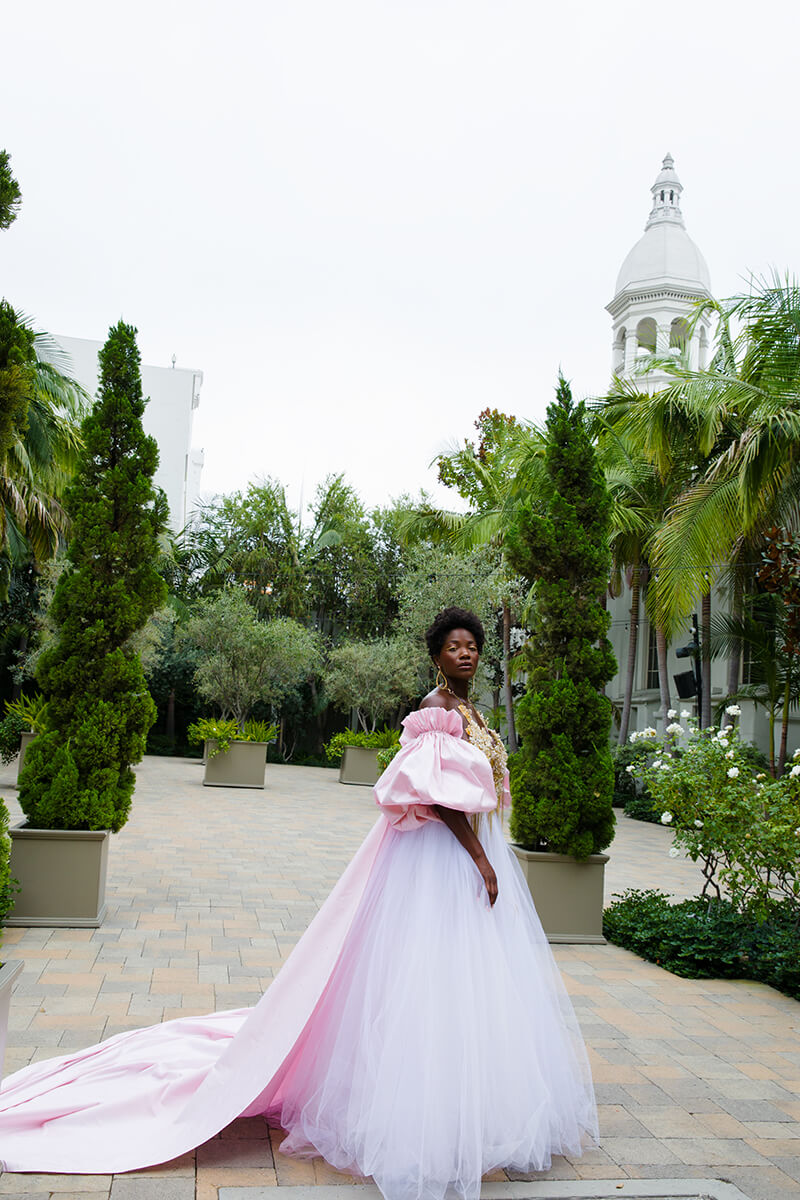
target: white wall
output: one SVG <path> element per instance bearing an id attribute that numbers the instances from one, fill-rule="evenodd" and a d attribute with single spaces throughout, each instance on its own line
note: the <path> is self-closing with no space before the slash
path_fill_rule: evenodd
<path id="1" fill-rule="evenodd" d="M 149 400 L 145 407 L 143 422 L 145 431 L 156 439 L 159 449 L 159 464 L 155 477 L 155 483 L 165 491 L 169 505 L 171 527 L 176 531 L 183 528 L 198 500 L 204 451 L 191 447 L 193 415 L 199 403 L 199 393 L 203 378 L 202 372 L 188 369 L 143 365 L 141 369 L 143 392 Z M 59 336 L 55 339 L 70 357 L 72 374 L 90 394 L 95 395 L 99 380 L 98 353 L 103 343 L 93 340 Z"/>

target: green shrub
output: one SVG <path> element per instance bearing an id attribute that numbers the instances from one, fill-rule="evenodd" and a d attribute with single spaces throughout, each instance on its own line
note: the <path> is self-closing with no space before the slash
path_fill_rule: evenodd
<path id="1" fill-rule="evenodd" d="M 760 922 L 751 914 L 738 912 L 729 900 L 694 898 L 671 904 L 669 896 L 656 890 L 628 890 L 614 900 L 604 913 L 604 933 L 609 940 L 678 975 L 693 978 L 747 978 L 768 984 L 800 1000 L 800 958 L 797 952 L 799 930 L 794 909 L 786 902 L 772 903 L 764 920 Z"/>
<path id="2" fill-rule="evenodd" d="M 700 862 L 704 880 L 703 895 L 714 894 L 721 899 L 724 890 L 736 909 L 763 920 L 778 897 L 786 900 L 800 924 L 800 761 L 793 761 L 782 778 L 770 779 L 765 772 L 754 772 L 752 747 L 741 742 L 737 728 L 699 730 L 692 721 L 685 726 L 676 722 L 667 726 L 664 740 L 655 739 L 648 730 L 631 736 L 633 740 L 647 742 L 648 754 L 645 764 L 633 766 L 633 775 L 642 779 L 652 794 L 662 822 L 674 829 L 675 847 L 682 847 L 693 862 Z M 727 708 L 731 716 L 740 714 L 737 705 Z"/>
<path id="3" fill-rule="evenodd" d="M 215 746 L 208 748 L 208 757 L 212 758 L 221 753 L 227 753 L 233 741 L 274 743 L 278 732 L 277 726 L 256 720 L 246 721 L 242 728 L 234 719 L 201 718 L 187 728 L 187 737 L 190 744 L 194 745 L 214 742 Z"/>
<path id="4" fill-rule="evenodd" d="M 655 801 L 647 788 L 643 788 L 641 794 L 635 794 L 626 801 L 624 809 L 626 815 L 634 819 L 656 824 L 661 824 L 661 807 Z"/>
<path id="5" fill-rule="evenodd" d="M 165 499 L 151 481 L 159 460 L 156 440 L 143 432 L 144 403 L 135 328 L 118 322 L 99 354 L 101 376 L 97 402 L 84 420 L 77 470 L 66 492 L 65 507 L 72 523 L 66 566 L 58 579 L 50 610 L 56 636 L 38 660 L 36 674 L 46 698 L 42 731 L 30 745 L 19 783 L 19 801 L 32 827 L 118 831 L 128 818 L 135 782 L 132 765 L 141 759 L 156 712 L 131 638 L 165 599 L 166 587 L 157 569 L 159 537 L 167 518 Z"/>
<path id="6" fill-rule="evenodd" d="M 567 382 L 561 377 L 555 402 L 548 407 L 544 492 L 525 501 L 506 535 L 508 562 L 533 588 L 531 635 L 524 652 L 528 688 L 515 710 L 523 748 L 509 760 L 513 805 L 509 829 L 514 840 L 526 849 L 554 851 L 584 859 L 611 844 L 616 819 L 612 807 L 614 777 L 609 740 L 612 716 L 611 703 L 601 690 L 617 669 L 607 633 L 611 617 L 602 604 L 611 568 L 608 546 L 611 500 L 586 427 L 583 405 L 574 406 Z"/>
<path id="7" fill-rule="evenodd" d="M 613 804 L 617 807 L 623 807 L 628 813 L 627 804 L 635 798 L 649 797 L 649 793 L 640 780 L 636 780 L 628 768 L 644 764 L 648 751 L 643 743 L 630 741 L 622 745 L 613 746 L 611 754 L 614 771 L 614 785 Z"/>
<path id="8" fill-rule="evenodd" d="M 20 738 L 26 727 L 25 723 L 18 714 L 7 710 L 6 715 L 0 723 L 0 759 L 4 765 L 13 761 L 20 751 Z"/>
<path id="9" fill-rule="evenodd" d="M 8 833 L 9 823 L 9 816 L 5 803 L 0 799 L 0 945 L 2 941 L 2 924 L 9 912 L 13 906 L 15 893 L 20 890 L 17 881 L 10 875 L 10 864 L 11 840 Z"/>
<path id="10" fill-rule="evenodd" d="M 383 772 L 401 748 L 399 740 L 390 746 L 379 750 L 376 756 L 379 772 L 379 774 Z"/>
<path id="11" fill-rule="evenodd" d="M 336 734 L 324 745 L 325 753 L 330 763 L 337 766 L 340 762 L 344 751 L 347 746 L 353 746 L 371 749 L 385 749 L 399 744 L 400 731 L 388 727 L 368 733 L 361 730 L 347 729 Z"/>

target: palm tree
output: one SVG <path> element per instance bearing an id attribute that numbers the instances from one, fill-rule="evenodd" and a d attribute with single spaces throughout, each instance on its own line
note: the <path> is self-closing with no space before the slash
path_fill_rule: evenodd
<path id="1" fill-rule="evenodd" d="M 774 277 L 754 281 L 750 293 L 727 302 L 705 301 L 697 311 L 713 309 L 718 321 L 716 353 L 707 371 L 691 371 L 684 362 L 655 364 L 675 375 L 675 382 L 661 393 L 666 402 L 680 407 L 691 417 L 698 434 L 698 451 L 703 463 L 676 501 L 653 542 L 653 562 L 663 574 L 659 600 L 668 623 L 690 611 L 698 594 L 708 594 L 708 578 L 713 573 L 729 584 L 733 616 L 742 619 L 742 599 L 766 529 L 776 525 L 792 530 L 800 527 L 800 289 L 795 282 Z M 733 636 L 729 639 L 728 691 L 733 693 L 739 682 L 741 647 Z M 731 330 L 736 321 L 743 326 L 736 337 Z"/>
<path id="2" fill-rule="evenodd" d="M 768 715 L 770 772 L 773 776 L 782 774 L 786 759 L 788 727 L 791 711 L 800 701 L 800 667 L 788 635 L 786 608 L 771 595 L 752 596 L 742 615 L 718 614 L 714 623 L 711 641 L 713 656 L 729 653 L 732 643 L 746 648 L 750 667 L 750 682 L 741 684 L 727 697 L 727 701 L 744 699 L 764 708 Z M 781 721 L 781 737 L 777 763 L 775 752 L 775 729 L 779 716 Z"/>
<path id="3" fill-rule="evenodd" d="M 638 381 L 616 377 L 607 396 L 595 401 L 592 419 L 615 505 L 612 517 L 615 532 L 612 539 L 617 571 L 636 566 L 648 566 L 647 610 L 656 635 L 661 712 L 665 716 L 671 704 L 667 663 L 667 645 L 685 614 L 670 612 L 663 603 L 663 587 L 669 573 L 661 563 L 654 561 L 653 550 L 668 515 L 693 474 L 703 441 L 695 414 L 667 389 L 651 394 L 641 390 Z M 704 619 L 709 620 L 711 577 L 704 578 Z M 632 689 L 635 658 L 628 657 L 626 687 Z M 710 696 L 709 660 L 703 663 L 708 682 L 705 693 Z"/>
<path id="4" fill-rule="evenodd" d="M 648 560 L 648 549 L 655 531 L 659 527 L 670 501 L 670 491 L 654 467 L 641 456 L 625 430 L 607 419 L 602 412 L 596 410 L 591 417 L 592 431 L 597 441 L 598 458 L 603 468 L 612 503 L 610 548 L 612 556 L 612 577 L 610 584 L 612 594 L 620 594 L 624 578 L 630 588 L 631 598 L 623 705 L 618 735 L 620 746 L 627 741 L 635 679 L 635 670 L 638 646 L 642 592 L 652 583 Z M 657 628 L 656 635 L 659 670 L 660 700 L 663 713 L 670 707 L 670 698 L 666 662 L 667 644 L 663 629 Z"/>
<path id="5" fill-rule="evenodd" d="M 7 419 L 0 424 L 0 599 L 6 598 L 12 568 L 32 559 L 37 566 L 52 556 L 67 530 L 67 518 L 60 501 L 73 472 L 80 444 L 80 422 L 88 409 L 91 397 L 67 374 L 68 364 L 63 352 L 47 334 L 33 332 L 23 314 L 16 313 L 6 301 L 0 301 L 0 410 Z"/>

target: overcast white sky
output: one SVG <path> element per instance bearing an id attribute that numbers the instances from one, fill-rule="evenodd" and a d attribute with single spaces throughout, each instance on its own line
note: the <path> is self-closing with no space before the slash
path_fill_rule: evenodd
<path id="1" fill-rule="evenodd" d="M 0 239 L 0 292 L 49 332 L 100 339 L 120 316 L 138 326 L 144 361 L 205 371 L 194 441 L 205 449 L 204 493 L 234 489 L 268 473 L 286 482 L 295 501 L 304 478 L 306 500 L 325 473 L 343 471 L 370 505 L 435 482 L 429 460 L 450 441 L 468 435 L 477 413 L 488 404 L 530 419 L 542 419 L 560 364 L 578 396 L 603 390 L 610 371 L 610 319 L 605 312 L 622 259 L 641 233 L 650 207 L 649 189 L 667 149 L 675 156 L 688 231 L 707 257 L 716 295 L 735 293 L 748 271 L 797 270 L 800 259 L 800 156 L 797 151 L 799 5 L 793 0 L 701 0 L 685 5 L 598 0 L 383 0 L 141 0 L 135 5 L 77 0 L 4 7 L 0 138 L 23 190 L 22 215 Z"/>

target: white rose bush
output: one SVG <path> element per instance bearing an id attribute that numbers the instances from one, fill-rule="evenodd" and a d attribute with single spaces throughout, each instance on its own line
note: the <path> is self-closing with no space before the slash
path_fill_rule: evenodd
<path id="1" fill-rule="evenodd" d="M 783 776 L 775 780 L 753 767 L 752 748 L 741 742 L 736 727 L 699 730 L 693 721 L 686 726 L 668 726 L 664 740 L 653 737 L 654 731 L 641 731 L 636 740 L 646 739 L 651 754 L 634 766 L 633 777 L 639 779 L 652 797 L 661 822 L 674 831 L 674 845 L 700 866 L 704 878 L 701 897 L 722 899 L 724 893 L 736 910 L 764 921 L 774 903 L 782 900 L 800 916 L 800 750 Z"/>

